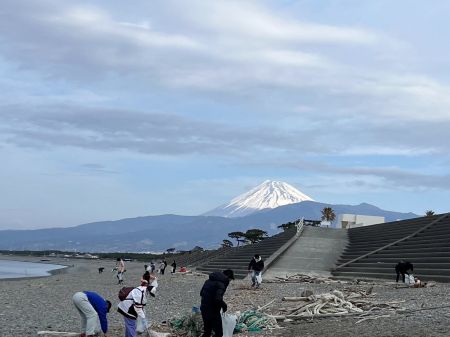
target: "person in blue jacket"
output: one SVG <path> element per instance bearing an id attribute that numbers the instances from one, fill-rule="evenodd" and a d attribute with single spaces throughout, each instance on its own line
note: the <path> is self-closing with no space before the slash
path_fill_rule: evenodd
<path id="1" fill-rule="evenodd" d="M 107 337 L 108 328 L 107 315 L 111 307 L 111 302 L 102 298 L 99 294 L 89 291 L 85 291 L 83 292 L 78 292 L 73 295 L 73 302 L 81 317 L 82 321 L 82 330 L 81 337 L 91 337 L 103 331 L 105 337 Z"/>

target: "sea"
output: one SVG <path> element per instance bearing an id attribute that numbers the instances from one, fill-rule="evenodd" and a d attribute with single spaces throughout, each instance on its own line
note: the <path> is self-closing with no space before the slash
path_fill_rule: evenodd
<path id="1" fill-rule="evenodd" d="M 53 264 L 41 263 L 23 262 L 8 260 L 0 260 L 0 279 L 16 278 L 35 277 L 47 276 L 51 275 L 49 271 L 62 268 L 66 267 L 65 266 Z"/>

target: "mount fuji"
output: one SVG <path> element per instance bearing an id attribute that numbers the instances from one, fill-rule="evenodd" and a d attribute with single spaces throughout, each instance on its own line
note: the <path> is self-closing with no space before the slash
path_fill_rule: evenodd
<path id="1" fill-rule="evenodd" d="M 294 187 L 284 182 L 266 180 L 266 181 L 247 192 L 236 197 L 229 202 L 203 214 L 205 216 L 238 217 L 246 216 L 255 212 L 267 209 L 273 209 L 278 207 L 305 201 L 314 201 L 312 198 L 301 192 Z"/>

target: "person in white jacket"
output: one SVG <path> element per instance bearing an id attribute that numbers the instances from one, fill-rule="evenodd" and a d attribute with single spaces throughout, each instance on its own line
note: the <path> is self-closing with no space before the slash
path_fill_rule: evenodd
<path id="1" fill-rule="evenodd" d="M 144 308 L 147 302 L 147 289 L 149 285 L 149 281 L 142 278 L 140 286 L 135 288 L 130 292 L 125 300 L 119 302 L 118 307 L 118 312 L 124 316 L 125 328 L 125 337 L 136 337 L 136 321 L 139 315 L 143 319 L 145 319 L 145 315 Z"/>

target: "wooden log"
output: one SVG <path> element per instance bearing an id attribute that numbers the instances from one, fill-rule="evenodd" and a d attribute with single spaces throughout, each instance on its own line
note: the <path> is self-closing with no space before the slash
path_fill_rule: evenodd
<path id="1" fill-rule="evenodd" d="M 284 297 L 283 296 L 282 301 L 288 301 L 286 302 L 293 301 L 291 302 L 298 301 L 307 301 L 308 299 L 308 297 Z"/>
<path id="2" fill-rule="evenodd" d="M 80 333 L 74 332 L 69 332 L 51 331 L 38 331 L 37 334 L 39 336 L 48 336 L 67 337 L 76 337 L 80 336 Z"/>

